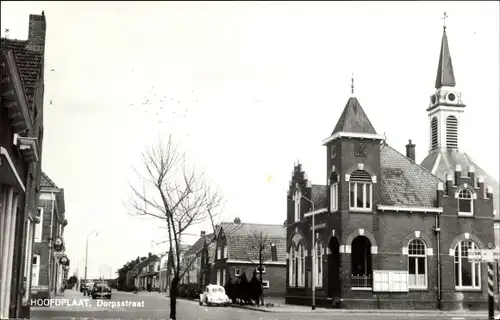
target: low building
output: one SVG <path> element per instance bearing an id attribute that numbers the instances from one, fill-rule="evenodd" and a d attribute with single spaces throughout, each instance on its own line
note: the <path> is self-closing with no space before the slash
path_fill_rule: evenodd
<path id="1" fill-rule="evenodd" d="M 33 230 L 36 223 L 36 210 L 38 198 L 42 156 L 43 126 L 44 60 L 46 25 L 44 13 L 40 15 L 29 15 L 28 40 L 1 39 L 0 139 L 0 256 L 2 260 L 0 274 L 0 319 L 13 318 L 30 318 L 31 252 L 33 248 Z"/>
<path id="2" fill-rule="evenodd" d="M 64 189 L 58 187 L 43 171 L 40 185 L 41 191 L 38 206 L 38 215 L 40 222 L 35 228 L 33 254 L 32 257 L 32 279 L 31 298 L 52 298 L 61 293 L 61 289 L 65 279 L 66 270 L 70 264 L 62 265 L 61 258 L 66 255 L 64 247 L 60 250 L 56 250 L 55 245 L 56 238 L 64 239 L 64 229 L 67 225 L 67 221 L 65 217 L 65 206 Z"/>
<path id="3" fill-rule="evenodd" d="M 207 281 L 202 281 L 202 266 L 203 252 L 206 248 L 214 239 L 214 234 L 206 235 L 206 231 L 201 231 L 200 237 L 186 252 L 183 257 L 182 262 L 183 260 L 181 271 L 185 274 L 181 280 L 181 284 L 190 285 L 190 287 L 197 289 L 203 288 L 207 284 Z"/>
<path id="4" fill-rule="evenodd" d="M 135 285 L 141 290 L 146 290 L 151 291 L 159 287 L 159 271 L 160 259 L 158 256 L 148 252 L 148 257 L 140 264 L 138 268 L 137 281 L 138 285 Z"/>
<path id="5" fill-rule="evenodd" d="M 258 271 L 258 278 L 260 279 L 259 265 L 262 265 L 262 274 L 264 293 L 265 296 L 285 296 L 286 288 L 286 230 L 284 225 L 256 224 L 250 223 L 241 223 L 240 219 L 236 218 L 233 223 L 221 223 L 216 240 L 215 248 L 216 252 L 213 269 L 210 274 L 212 283 L 224 285 L 229 281 L 235 281 L 245 273 L 246 277 L 250 281 L 254 271 Z"/>

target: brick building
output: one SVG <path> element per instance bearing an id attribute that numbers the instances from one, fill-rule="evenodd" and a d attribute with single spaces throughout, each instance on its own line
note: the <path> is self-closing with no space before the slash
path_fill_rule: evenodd
<path id="1" fill-rule="evenodd" d="M 28 40 L 1 39 L 0 136 L 0 253 L 1 260 L 0 277 L 0 318 L 28 318 L 30 309 L 29 299 L 31 274 L 31 255 L 34 225 L 38 222 L 36 217 L 41 169 L 43 132 L 44 60 L 46 23 L 43 15 L 30 15 Z"/>
<path id="2" fill-rule="evenodd" d="M 56 251 L 54 247 L 54 240 L 58 237 L 64 238 L 64 229 L 67 224 L 65 216 L 65 208 L 64 189 L 58 187 L 43 171 L 40 185 L 41 191 L 38 206 L 38 215 L 40 222 L 35 229 L 34 244 L 32 258 L 32 285 L 31 294 L 33 298 L 52 298 L 61 292 L 61 289 L 68 266 L 63 266 L 60 261 L 61 257 L 66 255 L 63 247 L 61 251 Z"/>
<path id="3" fill-rule="evenodd" d="M 427 110 L 430 122 L 430 153 L 421 166 L 415 162 L 415 146 L 410 142 L 406 147 L 406 155 L 401 154 L 386 143 L 383 135 L 377 134 L 357 99 L 353 96 L 348 101 L 330 137 L 323 141 L 327 158 L 327 185 L 313 185 L 307 178 L 304 168 L 298 163 L 294 168 L 287 197 L 287 238 L 288 262 L 286 303 L 310 305 L 314 274 L 317 305 L 346 308 L 455 309 L 484 309 L 488 300 L 486 264 L 468 262 L 467 256 L 470 249 L 492 248 L 495 241 L 493 228 L 494 212 L 493 206 L 494 190 L 489 184 L 499 185 L 460 150 L 460 117 L 465 107 L 455 86 L 446 33 L 444 31 L 442 42 L 436 86 L 436 91 Z M 303 216 L 313 209 L 314 202 L 316 238 L 313 244 L 311 218 Z M 315 257 L 314 269 L 311 257 Z"/>
<path id="4" fill-rule="evenodd" d="M 285 227 L 281 225 L 242 223 L 238 217 L 231 223 L 223 222 L 217 230 L 218 235 L 216 238 L 214 264 L 210 271 L 210 283 L 215 284 L 224 285 L 230 280 L 234 281 L 244 273 L 249 281 L 252 277 L 253 271 L 258 269 L 259 265 L 259 260 L 262 261 L 262 265 L 264 296 L 285 296 L 286 266 L 286 248 Z"/>
<path id="5" fill-rule="evenodd" d="M 182 261 L 182 267 L 181 269 L 184 274 L 183 278 L 181 278 L 181 284 L 188 285 L 193 288 L 200 289 L 209 284 L 207 279 L 209 279 L 209 268 L 207 269 L 206 264 L 202 263 L 203 258 L 207 259 L 208 255 L 208 247 L 214 240 L 214 233 L 207 235 L 205 231 L 201 231 L 199 239 L 191 246 L 189 248 L 184 255 Z"/>

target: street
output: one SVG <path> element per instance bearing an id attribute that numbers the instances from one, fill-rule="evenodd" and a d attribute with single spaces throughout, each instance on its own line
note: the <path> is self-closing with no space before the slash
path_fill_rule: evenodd
<path id="1" fill-rule="evenodd" d="M 487 318 L 485 313 L 472 316 L 453 314 L 441 314 L 425 312 L 408 314 L 400 313 L 390 313 L 358 312 L 324 309 L 318 309 L 313 312 L 303 307 L 285 306 L 281 308 L 276 308 L 276 312 L 265 312 L 232 307 L 215 307 L 199 306 L 197 301 L 178 300 L 178 320 L 275 320 L 332 319 L 345 320 L 360 319 L 367 320 L 374 319 L 387 320 L 406 319 L 432 320 L 439 319 L 462 320 L 480 320 Z M 168 319 L 169 313 L 169 299 L 158 294 L 137 294 L 113 291 L 112 300 L 103 300 L 101 304 L 110 303 L 120 303 L 127 306 L 114 307 L 101 305 L 100 301 L 87 298 L 77 291 L 67 290 L 61 299 L 68 299 L 68 301 L 77 301 L 80 306 L 74 306 L 32 307 L 31 319 L 35 320 L 92 318 L 97 319 Z"/>

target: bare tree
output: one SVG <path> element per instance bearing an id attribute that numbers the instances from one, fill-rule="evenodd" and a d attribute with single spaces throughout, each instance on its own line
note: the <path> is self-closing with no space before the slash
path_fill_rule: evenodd
<path id="1" fill-rule="evenodd" d="M 276 250 L 275 243 L 271 242 L 273 241 L 267 234 L 260 230 L 252 230 L 249 235 L 252 250 L 247 251 L 246 255 L 249 262 L 253 264 L 257 265 L 257 271 L 259 275 L 261 286 L 263 282 L 263 273 L 265 262 L 275 260 L 276 256 Z M 261 304 L 264 305 L 263 293 L 261 296 Z"/>
<path id="2" fill-rule="evenodd" d="M 138 215 L 154 217 L 165 223 L 168 234 L 168 243 L 170 251 L 173 255 L 172 267 L 174 276 L 171 283 L 170 296 L 171 311 L 170 318 L 176 320 L 176 303 L 179 281 L 190 268 L 183 268 L 181 262 L 184 247 L 182 241 L 184 235 L 189 232 L 189 228 L 196 224 L 209 221 L 216 235 L 217 228 L 215 219 L 221 208 L 223 203 L 222 197 L 205 182 L 202 175 L 196 175 L 195 170 L 188 167 L 185 160 L 185 155 L 180 153 L 170 134 L 166 142 L 160 139 L 157 143 L 146 149 L 142 154 L 143 173 L 134 168 L 140 180 L 140 186 L 130 185 L 132 195 L 129 201 L 125 205 L 130 213 Z"/>

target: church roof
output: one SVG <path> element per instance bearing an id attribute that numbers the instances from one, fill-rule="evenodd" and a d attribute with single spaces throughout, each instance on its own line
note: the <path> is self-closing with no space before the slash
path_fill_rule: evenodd
<path id="1" fill-rule="evenodd" d="M 436 207 L 437 185 L 441 180 L 426 169 L 397 151 L 395 149 L 384 143 L 381 147 L 380 159 L 381 163 L 380 179 L 381 205 L 389 206 L 408 207 L 418 207 L 429 208 Z"/>
<path id="2" fill-rule="evenodd" d="M 374 128 L 360 104 L 356 97 L 351 97 L 348 101 L 333 131 L 332 135 L 338 132 L 364 133 L 377 134 Z"/>
<path id="3" fill-rule="evenodd" d="M 457 164 L 460 165 L 463 169 L 468 171 L 468 166 L 474 166 L 476 176 L 483 175 L 485 178 L 485 185 L 489 185 L 493 188 L 494 198 L 494 207 L 496 210 L 498 216 L 499 212 L 499 182 L 480 167 L 476 163 L 470 156 L 463 152 L 453 151 L 433 151 L 422 162 L 421 166 L 432 172 L 436 176 L 444 180 L 447 173 L 454 171 Z"/>
<path id="4" fill-rule="evenodd" d="M 446 32 L 446 28 L 444 28 L 443 33 L 439 58 L 439 60 L 435 86 L 436 89 L 440 88 L 443 86 L 447 86 L 454 87 L 456 84 L 453 69 L 450 51 L 449 49 L 447 36 Z"/>

